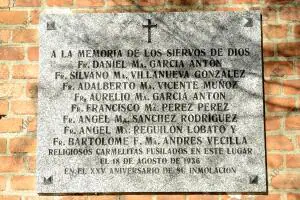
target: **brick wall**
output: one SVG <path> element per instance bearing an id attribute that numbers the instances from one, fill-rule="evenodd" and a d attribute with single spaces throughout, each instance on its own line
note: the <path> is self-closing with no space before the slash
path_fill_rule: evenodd
<path id="1" fill-rule="evenodd" d="M 40 199 L 51 200 L 65 199 L 84 200 L 205 200 L 245 199 L 266 200 L 293 200 L 300 199 L 300 114 L 299 110 L 300 104 L 300 0 L 165 0 L 0 0 L 0 140 L 0 200 L 36 200 Z M 263 17 L 263 28 L 264 38 L 263 45 L 264 57 L 267 143 L 268 159 L 269 195 L 258 196 L 252 195 L 232 195 L 228 194 L 204 195 L 127 195 L 55 197 L 38 197 L 35 190 L 36 127 L 38 66 L 38 34 L 39 12 L 53 7 L 68 8 L 75 12 L 102 12 L 167 11 L 222 11 L 245 10 L 261 10 Z"/>

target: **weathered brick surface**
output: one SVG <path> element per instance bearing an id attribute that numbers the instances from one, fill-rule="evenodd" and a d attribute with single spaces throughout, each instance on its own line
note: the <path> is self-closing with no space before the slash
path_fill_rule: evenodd
<path id="1" fill-rule="evenodd" d="M 0 42 L 2 43 L 6 43 L 10 40 L 11 34 L 11 30 L 0 30 Z"/>
<path id="2" fill-rule="evenodd" d="M 11 195 L 1 195 L 0 198 L 0 200 L 21 200 L 22 197 L 21 196 Z"/>
<path id="3" fill-rule="evenodd" d="M 9 6 L 9 0 L 0 0 L 0 8 L 5 8 Z"/>
<path id="4" fill-rule="evenodd" d="M 15 60 L 23 60 L 24 58 L 24 48 L 20 47 L 1 47 L 0 45 L 0 60 L 8 60 L 12 61 Z"/>
<path id="5" fill-rule="evenodd" d="M 157 200 L 185 200 L 185 196 L 183 195 L 158 195 L 157 198 Z"/>
<path id="6" fill-rule="evenodd" d="M 269 131 L 276 130 L 280 129 L 280 117 L 274 116 L 268 116 L 267 118 L 266 116 L 265 122 L 266 130 Z"/>
<path id="7" fill-rule="evenodd" d="M 36 7 L 41 5 L 41 0 L 16 0 L 15 5 L 21 7 Z"/>
<path id="8" fill-rule="evenodd" d="M 256 197 L 255 200 L 280 200 L 281 198 L 279 194 L 271 194 L 267 196 L 265 195 L 261 195 Z M 248 198 L 249 199 L 252 197 Z"/>
<path id="9" fill-rule="evenodd" d="M 202 200 L 237 199 L 227 195 L 218 194 L 212 195 L 195 194 L 189 195 L 168 194 L 164 195 L 135 195 L 108 195 L 48 197 L 37 195 L 35 189 L 36 153 L 36 132 L 37 126 L 36 115 L 37 105 L 39 46 L 38 26 L 40 13 L 46 8 L 61 7 L 82 12 L 124 12 L 123 8 L 130 12 L 142 11 L 148 9 L 161 12 L 166 11 L 192 10 L 218 11 L 261 10 L 263 19 L 263 44 L 266 110 L 266 126 L 268 159 L 267 164 L 270 173 L 274 176 L 269 184 L 271 191 L 269 195 L 251 196 L 242 194 L 241 199 L 270 200 L 300 200 L 299 190 L 300 186 L 300 152 L 300 117 L 299 113 L 300 101 L 300 41 L 300 0 L 294 0 L 14 0 L 0 0 L 0 114 L 5 116 L 0 121 L 0 200 L 119 200 Z M 280 172 L 274 175 L 273 170 Z"/>
<path id="10" fill-rule="evenodd" d="M 18 137 L 20 138 L 15 138 L 10 140 L 10 152 L 13 153 L 31 153 L 35 152 L 36 148 L 36 139 L 27 137 Z"/>
<path id="11" fill-rule="evenodd" d="M 274 38 L 283 38 L 287 37 L 288 29 L 287 25 L 275 25 L 271 24 L 273 25 L 267 25 L 263 27 L 264 36 L 267 38 L 271 39 Z"/>
<path id="12" fill-rule="evenodd" d="M 264 84 L 265 94 L 268 95 L 276 95 L 280 94 L 281 86 L 281 84 L 277 81 L 265 81 Z"/>
<path id="13" fill-rule="evenodd" d="M 267 157 L 267 159 L 268 167 L 273 168 L 281 168 L 283 165 L 283 161 L 284 159 L 282 155 L 278 154 L 269 154 Z"/>
<path id="14" fill-rule="evenodd" d="M 3 153 L 1 154 L 5 153 L 7 148 L 6 149 L 7 144 L 7 140 L 4 138 L 0 138 L 0 154 Z"/>
<path id="15" fill-rule="evenodd" d="M 295 174 L 288 173 L 284 174 L 280 174 L 276 176 L 272 179 L 272 183 L 271 184 L 274 188 L 289 189 L 296 189 L 300 187 L 300 174 Z"/>
<path id="16" fill-rule="evenodd" d="M 300 115 L 293 115 L 295 116 L 290 116 L 286 117 L 285 124 L 286 129 L 289 130 L 300 130 Z"/>
<path id="17" fill-rule="evenodd" d="M 9 70 L 7 65 L 1 64 L 0 65 L 0 79 L 7 79 L 9 75 Z"/>
<path id="18" fill-rule="evenodd" d="M 11 178 L 11 188 L 14 190 L 34 190 L 35 186 L 35 177 L 33 176 L 15 176 Z"/>
<path id="19" fill-rule="evenodd" d="M 267 139 L 267 150 L 275 150 L 290 151 L 294 149 L 293 143 L 292 142 L 288 137 L 281 135 L 277 135 L 275 136 L 268 136 Z"/>
<path id="20" fill-rule="evenodd" d="M 139 6 L 156 6 L 161 5 L 165 3 L 165 0 L 139 0 L 138 3 Z"/>
<path id="21" fill-rule="evenodd" d="M 0 115 L 7 115 L 9 106 L 8 100 L 0 100 Z"/>
<path id="22" fill-rule="evenodd" d="M 1 133 L 14 132 L 19 132 L 21 129 L 22 123 L 22 119 L 18 118 L 4 118 L 0 119 L 0 135 Z"/>
<path id="23" fill-rule="evenodd" d="M 135 5 L 134 1 L 132 0 L 107 0 L 106 3 L 107 6 L 124 6 Z"/>
<path id="24" fill-rule="evenodd" d="M 36 114 L 36 102 L 31 100 L 29 101 L 17 100 L 19 101 L 12 101 L 11 106 L 12 111 L 13 113 L 22 115 L 23 114 Z"/>
<path id="25" fill-rule="evenodd" d="M 0 10 L 0 24 L 12 25 L 17 24 L 26 24 L 28 17 L 28 15 L 26 11 L 12 11 Z"/>
<path id="26" fill-rule="evenodd" d="M 274 97 L 270 97 L 272 98 L 268 98 L 266 102 L 267 104 L 267 108 L 269 112 L 277 112 L 292 111 L 296 109 L 296 102 L 295 98 L 288 98 Z"/>
<path id="27" fill-rule="evenodd" d="M 296 80 L 288 80 L 283 82 L 284 89 L 284 93 L 288 95 L 299 95 L 300 93 L 300 79 Z"/>
<path id="28" fill-rule="evenodd" d="M 13 42 L 20 43 L 33 43 L 37 42 L 38 36 L 37 30 L 35 29 L 26 29 L 22 30 L 23 29 L 19 30 L 13 30 L 12 39 Z"/>
<path id="29" fill-rule="evenodd" d="M 286 164 L 288 168 L 300 168 L 300 155 L 298 154 L 292 155 L 290 154 L 286 156 Z"/>
<path id="30" fill-rule="evenodd" d="M 50 6 L 66 7 L 71 6 L 73 5 L 73 1 L 71 0 L 47 0 L 47 5 Z"/>
<path id="31" fill-rule="evenodd" d="M 80 7 L 95 7 L 104 6 L 105 2 L 102 0 L 79 0 L 81 1 L 77 1 L 77 6 Z"/>
<path id="32" fill-rule="evenodd" d="M 37 47 L 29 47 L 27 51 L 28 55 L 28 59 L 31 61 L 38 61 L 39 55 L 39 48 Z"/>
<path id="33" fill-rule="evenodd" d="M 288 76 L 293 74 L 293 62 L 289 61 L 268 61 L 264 63 L 264 73 L 265 77 L 279 77 Z"/>
<path id="34" fill-rule="evenodd" d="M 17 65 L 13 66 L 13 78 L 18 79 L 36 79 L 38 76 L 38 65 L 34 64 L 30 64 L 32 65 Z"/>
<path id="35" fill-rule="evenodd" d="M 18 172 L 23 169 L 24 165 L 23 159 L 17 156 L 0 156 L 0 164 L 1 162 L 0 169 L 0 173 L 13 172 Z"/>

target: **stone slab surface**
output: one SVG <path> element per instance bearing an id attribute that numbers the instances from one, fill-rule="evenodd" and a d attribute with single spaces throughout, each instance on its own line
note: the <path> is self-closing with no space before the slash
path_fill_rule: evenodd
<path id="1" fill-rule="evenodd" d="M 99 192 L 108 193 L 131 192 L 263 192 L 267 190 L 266 175 L 262 70 L 261 15 L 257 11 L 246 12 L 133 13 L 113 14 L 43 14 L 40 20 L 40 67 L 38 105 L 38 138 L 37 189 L 39 193 L 92 193 Z"/>

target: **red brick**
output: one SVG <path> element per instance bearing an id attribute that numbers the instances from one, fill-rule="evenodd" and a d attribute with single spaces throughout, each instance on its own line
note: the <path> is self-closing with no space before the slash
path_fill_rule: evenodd
<path id="1" fill-rule="evenodd" d="M 300 47 L 300 42 L 289 42 L 287 43 L 280 43 L 277 45 L 278 49 L 278 55 L 280 56 L 289 57 L 296 56 L 300 56 L 300 50 L 299 45 Z"/>
<path id="2" fill-rule="evenodd" d="M 86 196 L 66 196 L 59 198 L 59 200 L 88 200 L 88 197 Z"/>
<path id="3" fill-rule="evenodd" d="M 294 149 L 293 145 L 291 140 L 285 136 L 281 135 L 277 135 L 275 136 L 267 136 L 267 149 L 270 150 L 275 150 L 290 151 Z"/>
<path id="4" fill-rule="evenodd" d="M 0 172 L 18 172 L 23 169 L 23 165 L 24 165 L 23 161 L 21 157 L 7 156 L 0 156 L 0 164 L 1 162 L 0 168 Z M 1 200 L 1 197 L 0 199 Z"/>
<path id="5" fill-rule="evenodd" d="M 0 115 L 6 115 L 8 112 L 8 108 L 9 104 L 7 100 L 0 100 Z"/>
<path id="6" fill-rule="evenodd" d="M 79 0 L 81 1 L 77 1 L 77 6 L 80 7 L 97 7 L 102 6 L 104 5 L 104 1 L 102 0 Z"/>
<path id="7" fill-rule="evenodd" d="M 300 76 L 300 61 L 297 61 L 295 64 L 296 70 L 296 74 Z"/>
<path id="8" fill-rule="evenodd" d="M 281 168 L 283 165 L 283 156 L 278 154 L 268 154 L 267 157 L 267 161 L 268 167 L 273 168 Z"/>
<path id="9" fill-rule="evenodd" d="M 21 200 L 21 197 L 20 196 L 6 195 L 0 195 L 0 200 Z"/>
<path id="10" fill-rule="evenodd" d="M 263 26 L 263 32 L 266 38 L 271 38 L 269 39 L 276 38 L 283 38 L 287 37 L 288 28 L 287 25 L 265 25 L 267 26 Z"/>
<path id="11" fill-rule="evenodd" d="M 7 142 L 5 138 L 0 138 L 0 153 L 6 153 L 6 150 Z"/>
<path id="12" fill-rule="evenodd" d="M 16 6 L 25 7 L 36 7 L 41 5 L 40 0 L 16 0 L 15 4 Z"/>
<path id="13" fill-rule="evenodd" d="M 283 85 L 284 87 L 284 93 L 289 95 L 293 95 L 300 94 L 300 79 L 298 80 L 290 80 L 284 81 Z"/>
<path id="14" fill-rule="evenodd" d="M 293 63 L 289 61 L 267 61 L 265 62 L 264 63 L 264 76 L 267 77 L 281 77 L 291 75 L 293 74 Z"/>
<path id="15" fill-rule="evenodd" d="M 24 85 L 20 83 L 3 83 L 1 84 L 0 85 L 0 96 L 5 99 L 8 99 L 14 97 L 20 97 L 22 95 L 23 91 Z"/>
<path id="16" fill-rule="evenodd" d="M 11 178 L 11 188 L 14 190 L 34 190 L 35 188 L 35 177 L 33 176 L 15 176 Z"/>
<path id="17" fill-rule="evenodd" d="M 190 200 L 217 200 L 218 198 L 218 196 L 216 195 L 191 195 L 189 196 Z"/>
<path id="18" fill-rule="evenodd" d="M 89 196 L 89 200 L 117 200 L 117 196 L 111 195 L 104 195 L 100 196 Z"/>
<path id="19" fill-rule="evenodd" d="M 276 20 L 276 12 L 277 14 L 276 8 L 271 7 L 267 7 L 262 9 L 263 22 L 275 22 Z"/>
<path id="20" fill-rule="evenodd" d="M 280 117 L 272 116 L 273 117 L 269 116 L 267 117 L 266 118 L 266 130 L 269 131 L 274 130 L 278 130 L 280 127 Z"/>
<path id="21" fill-rule="evenodd" d="M 300 115 L 295 115 L 293 116 L 287 116 L 285 122 L 285 128 L 288 130 L 300 130 Z"/>
<path id="22" fill-rule="evenodd" d="M 0 64 L 0 79 L 7 79 L 9 75 L 9 71 L 7 66 L 2 64 Z"/>
<path id="23" fill-rule="evenodd" d="M 217 4 L 226 4 L 227 2 L 227 0 L 203 0 L 203 4 L 207 4 L 205 5 L 210 4 L 214 5 Z"/>
<path id="24" fill-rule="evenodd" d="M 13 132 L 19 132 L 21 129 L 22 123 L 22 119 L 14 118 L 2 118 L 0 121 L 0 133 Z"/>
<path id="25" fill-rule="evenodd" d="M 26 195 L 25 200 L 54 200 L 57 199 L 53 196 L 54 197 L 50 196 L 27 196 Z"/>
<path id="26" fill-rule="evenodd" d="M 17 24 L 26 24 L 27 22 L 27 12 L 25 11 L 0 11 L 0 24 L 6 24 L 10 25 Z"/>
<path id="27" fill-rule="evenodd" d="M 9 40 L 11 36 L 11 31 L 9 30 L 0 30 L 0 43 L 7 43 Z"/>
<path id="28" fill-rule="evenodd" d="M 164 0 L 139 0 L 138 3 L 138 5 L 143 6 L 158 6 L 164 4 Z"/>
<path id="29" fill-rule="evenodd" d="M 233 0 L 232 2 L 237 4 L 244 3 L 251 3 L 252 4 L 259 3 L 259 0 Z"/>
<path id="30" fill-rule="evenodd" d="M 39 59 L 39 48 L 37 47 L 29 47 L 28 50 L 28 59 L 31 61 L 38 61 Z"/>
<path id="31" fill-rule="evenodd" d="M 272 178 L 272 182 L 271 184 L 274 188 L 283 189 L 298 189 L 300 186 L 300 174 L 280 174 Z"/>
<path id="32" fill-rule="evenodd" d="M 36 196 L 27 196 L 26 195 L 25 200 L 56 200 L 57 198 L 57 196 L 43 196 L 40 195 Z"/>
<path id="33" fill-rule="evenodd" d="M 280 195 L 278 194 L 269 194 L 267 195 L 260 195 L 256 196 L 255 200 L 280 200 Z"/>
<path id="34" fill-rule="evenodd" d="M 6 178 L 4 176 L 0 176 L 0 191 L 4 191 L 6 187 Z"/>
<path id="35" fill-rule="evenodd" d="M 199 2 L 199 0 L 168 0 L 169 3 L 176 5 L 193 5 Z"/>
<path id="36" fill-rule="evenodd" d="M 23 47 L 0 47 L 0 60 L 23 60 L 24 58 L 24 51 Z"/>
<path id="37" fill-rule="evenodd" d="M 13 68 L 13 78 L 18 79 L 36 79 L 38 76 L 38 65 L 15 65 Z"/>
<path id="38" fill-rule="evenodd" d="M 0 0 L 0 8 L 10 7 L 9 6 L 9 0 Z"/>
<path id="39" fill-rule="evenodd" d="M 214 10 L 217 11 L 229 11 L 227 12 L 234 11 L 241 11 L 246 9 L 242 7 L 218 7 Z"/>
<path id="40" fill-rule="evenodd" d="M 300 38 L 300 25 L 295 25 L 294 30 L 294 37 L 296 38 Z"/>
<path id="41" fill-rule="evenodd" d="M 126 200 L 142 200 L 140 199 L 145 200 L 152 200 L 152 196 L 150 195 L 124 195 L 123 199 Z"/>
<path id="42" fill-rule="evenodd" d="M 289 168 L 300 168 L 300 154 L 295 154 L 297 155 L 286 155 L 286 166 Z"/>
<path id="43" fill-rule="evenodd" d="M 38 35 L 38 34 L 36 29 L 22 29 L 18 30 L 15 30 L 14 29 L 12 38 L 13 42 L 30 43 L 35 43 L 37 41 Z"/>
<path id="44" fill-rule="evenodd" d="M 264 84 L 265 94 L 270 95 L 275 95 L 280 93 L 280 89 L 281 87 L 279 82 L 273 81 L 265 81 Z"/>
<path id="45" fill-rule="evenodd" d="M 183 195 L 158 195 L 157 198 L 157 200 L 185 200 L 185 196 Z"/>
<path id="46" fill-rule="evenodd" d="M 266 57 L 270 57 L 274 56 L 274 44 L 272 43 L 264 43 L 263 46 L 263 56 Z"/>
<path id="47" fill-rule="evenodd" d="M 286 4 L 294 2 L 296 0 L 266 0 L 264 1 L 268 4 Z"/>
<path id="48" fill-rule="evenodd" d="M 14 138 L 10 140 L 10 152 L 13 153 L 31 153 L 35 152 L 36 148 L 36 139 L 28 137 L 22 137 L 18 138 Z"/>
<path id="49" fill-rule="evenodd" d="M 35 98 L 37 97 L 38 87 L 37 82 L 28 82 L 26 86 L 26 96 L 30 98 Z"/>
<path id="50" fill-rule="evenodd" d="M 295 98 L 289 98 L 275 97 L 272 97 L 268 98 L 266 103 L 269 112 L 279 112 L 288 111 L 292 111 L 296 109 L 296 103 Z"/>
<path id="51" fill-rule="evenodd" d="M 30 118 L 30 120 L 28 120 L 28 124 L 27 131 L 30 132 L 35 132 L 37 129 L 37 123 L 36 118 Z"/>
<path id="52" fill-rule="evenodd" d="M 287 200 L 299 200 L 300 198 L 300 193 L 296 194 L 297 193 L 289 193 L 287 196 Z"/>
<path id="53" fill-rule="evenodd" d="M 125 6 L 134 5 L 134 2 L 131 0 L 107 0 L 106 3 L 107 6 Z"/>
<path id="54" fill-rule="evenodd" d="M 36 169 L 36 157 L 34 156 L 29 156 L 31 157 L 27 157 L 26 160 L 27 164 L 27 168 L 28 172 L 32 172 L 34 173 Z"/>
<path id="55" fill-rule="evenodd" d="M 37 106 L 35 101 L 19 100 L 15 101 L 12 101 L 11 104 L 11 111 L 15 114 L 36 114 L 36 106 Z"/>
<path id="56" fill-rule="evenodd" d="M 300 19 L 300 7 L 285 7 L 281 9 L 280 14 L 280 18 L 284 20 L 292 20 L 299 21 Z"/>
<path id="57" fill-rule="evenodd" d="M 38 10 L 34 10 L 30 12 L 30 23 L 33 24 L 39 24 L 39 19 L 40 11 Z"/>
<path id="58" fill-rule="evenodd" d="M 50 6 L 56 6 L 65 7 L 73 5 L 73 0 L 47 0 L 47 5 Z"/>

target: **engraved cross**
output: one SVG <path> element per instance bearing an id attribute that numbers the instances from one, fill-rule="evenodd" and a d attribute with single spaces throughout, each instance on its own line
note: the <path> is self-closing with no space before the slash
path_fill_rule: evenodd
<path id="1" fill-rule="evenodd" d="M 151 28 L 157 28 L 157 24 L 151 24 L 151 19 L 148 19 L 148 24 L 147 25 L 143 25 L 143 28 L 148 28 L 148 43 L 151 43 Z"/>

